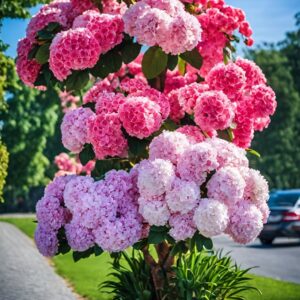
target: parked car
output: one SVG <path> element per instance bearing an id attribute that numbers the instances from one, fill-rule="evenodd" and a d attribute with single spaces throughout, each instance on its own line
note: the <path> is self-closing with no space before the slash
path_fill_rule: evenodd
<path id="1" fill-rule="evenodd" d="M 279 190 L 271 194 L 269 199 L 270 215 L 267 222 L 264 227 L 259 237 L 262 244 L 272 244 L 275 238 L 280 237 L 291 237 L 295 238 L 300 237 L 300 189 L 295 190 Z"/>

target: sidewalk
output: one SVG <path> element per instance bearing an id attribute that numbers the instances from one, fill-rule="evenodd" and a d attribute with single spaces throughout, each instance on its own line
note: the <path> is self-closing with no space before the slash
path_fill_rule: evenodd
<path id="1" fill-rule="evenodd" d="M 0 296 L 1 300 L 74 300 L 78 299 L 66 285 L 63 279 L 56 274 L 45 258 L 40 255 L 34 246 L 32 241 L 19 230 L 11 224 L 0 222 Z"/>

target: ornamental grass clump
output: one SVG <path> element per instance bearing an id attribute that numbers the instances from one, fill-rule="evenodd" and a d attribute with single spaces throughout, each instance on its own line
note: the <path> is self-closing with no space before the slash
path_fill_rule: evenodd
<path id="1" fill-rule="evenodd" d="M 250 147 L 256 131 L 267 129 L 276 108 L 275 95 L 259 67 L 249 60 L 234 57 L 234 44 L 242 39 L 247 46 L 253 45 L 252 31 L 243 11 L 225 4 L 224 0 L 219 1 L 203 0 L 199 1 L 159 0 L 121 1 L 110 0 L 94 1 L 57 0 L 43 6 L 29 23 L 26 37 L 18 43 L 17 71 L 22 81 L 31 88 L 60 90 L 64 114 L 61 126 L 62 144 L 72 155 L 63 154 L 55 159 L 60 170 L 46 189 L 36 208 L 38 223 L 35 239 L 38 248 L 43 255 L 51 256 L 72 251 L 75 261 L 108 251 L 114 258 L 130 247 L 140 250 L 144 264 L 139 264 L 141 257 L 133 259 L 141 276 L 148 275 L 141 287 L 149 292 L 138 296 L 164 300 L 164 292 L 171 286 L 178 284 L 178 297 L 186 297 L 183 271 L 195 248 L 199 250 L 212 248 L 211 238 L 225 233 L 236 242 L 244 244 L 251 242 L 258 236 L 268 217 L 268 184 L 260 172 L 249 167 L 248 155 L 260 155 Z M 182 278 L 182 283 L 174 283 L 174 278 Z M 199 297 L 194 289 L 190 297 Z M 151 249 L 154 244 L 156 255 Z M 142 53 L 142 46 L 148 46 Z"/>

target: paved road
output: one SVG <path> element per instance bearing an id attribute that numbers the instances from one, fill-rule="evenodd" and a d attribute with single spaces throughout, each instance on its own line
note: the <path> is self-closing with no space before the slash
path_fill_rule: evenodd
<path id="1" fill-rule="evenodd" d="M 256 266 L 260 266 L 250 271 L 253 273 L 282 280 L 300 283 L 300 239 L 288 239 L 284 238 L 275 240 L 274 244 L 271 246 L 262 246 L 258 240 L 247 246 L 242 246 L 234 243 L 228 238 L 224 236 L 214 238 L 214 244 L 217 249 L 223 248 L 225 253 L 226 252 L 230 251 L 232 256 L 238 264 L 246 268 Z"/>
<path id="2" fill-rule="evenodd" d="M 0 214 L 0 219 L 3 218 L 18 218 L 16 219 L 23 218 L 21 219 L 26 218 L 35 218 L 36 216 L 36 214 L 34 213 L 3 213 Z"/>
<path id="3" fill-rule="evenodd" d="M 62 278 L 55 274 L 54 270 L 50 266 L 45 258 L 40 255 L 36 249 L 32 241 L 15 227 L 8 223 L 0 222 L 0 300 L 76 300 L 76 297 L 66 285 Z"/>

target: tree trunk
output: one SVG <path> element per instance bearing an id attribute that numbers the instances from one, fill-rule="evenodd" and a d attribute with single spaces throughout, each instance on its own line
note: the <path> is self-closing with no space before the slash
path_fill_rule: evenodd
<path id="1" fill-rule="evenodd" d="M 152 256 L 149 251 L 148 246 L 142 249 L 145 261 L 150 267 L 152 279 L 155 290 L 155 294 L 156 296 L 155 300 L 162 300 L 164 296 L 163 290 L 168 286 L 169 281 L 174 275 L 172 271 L 172 266 L 174 262 L 174 257 L 170 253 L 171 248 L 166 242 L 162 242 L 162 243 L 155 245 L 156 252 L 157 252 L 158 259 L 157 263 Z"/>

